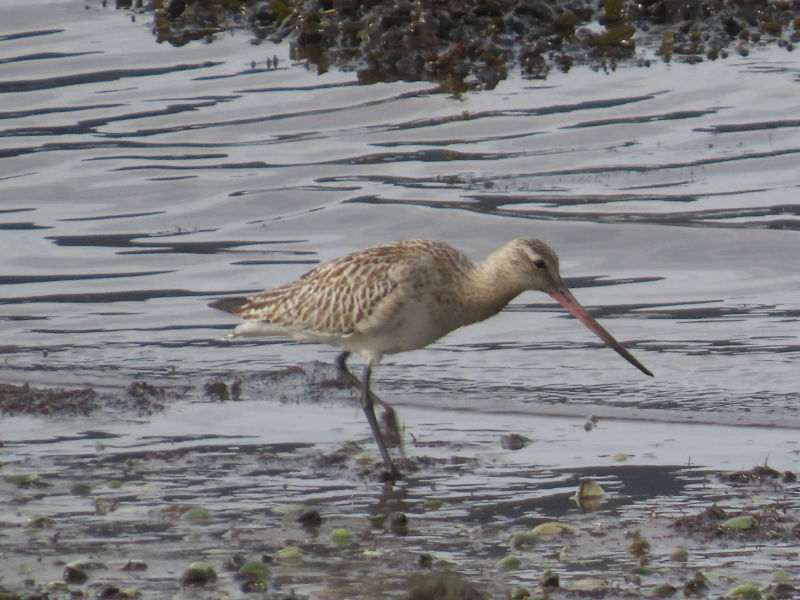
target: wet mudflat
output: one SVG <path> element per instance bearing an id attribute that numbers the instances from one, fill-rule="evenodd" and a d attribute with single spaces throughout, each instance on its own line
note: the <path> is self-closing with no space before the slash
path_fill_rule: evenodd
<path id="1" fill-rule="evenodd" d="M 63 401 L 49 416 L 24 414 L 4 417 L 1 513 L 3 597 L 204 598 L 239 597 L 344 599 L 349 598 L 550 598 L 691 597 L 795 597 L 799 583 L 796 566 L 800 543 L 800 490 L 793 472 L 763 465 L 764 460 L 796 465 L 798 442 L 792 429 L 697 424 L 680 427 L 670 423 L 499 413 L 483 414 L 477 429 L 470 411 L 448 411 L 404 405 L 398 408 L 405 427 L 404 480 L 396 484 L 380 483 L 381 463 L 353 394 L 337 384 L 333 368 L 312 364 L 243 383 L 240 400 L 211 398 L 231 382 L 218 381 L 173 393 L 146 382 L 102 394 L 115 403 L 80 416 Z M 142 390 L 169 400 L 145 413 L 119 407 Z M 578 501 L 573 495 L 587 479 L 599 484 L 606 493 Z M 703 456 L 707 436 L 720 440 L 715 453 Z"/>

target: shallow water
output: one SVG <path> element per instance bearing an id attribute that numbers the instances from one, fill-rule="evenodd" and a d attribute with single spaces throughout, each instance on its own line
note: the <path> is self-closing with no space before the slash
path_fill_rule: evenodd
<path id="1" fill-rule="evenodd" d="M 2 40 L 3 223 L 2 296 L 6 379 L 62 382 L 174 373 L 178 380 L 200 373 L 248 373 L 332 356 L 332 350 L 284 342 L 224 344 L 218 340 L 235 321 L 206 307 L 210 298 L 272 286 L 294 278 L 318 262 L 379 241 L 417 236 L 446 239 L 478 260 L 513 236 L 539 236 L 560 252 L 563 273 L 580 298 L 657 376 L 644 378 L 539 293 L 525 293 L 497 318 L 451 334 L 427 350 L 391 357 L 377 378 L 393 397 L 445 407 L 453 396 L 481 403 L 585 403 L 705 411 L 742 411 L 756 423 L 763 412 L 797 417 L 798 302 L 798 184 L 795 106 L 800 66 L 796 55 L 771 46 L 723 62 L 621 69 L 612 75 L 580 68 L 541 82 L 512 78 L 493 91 L 455 98 L 434 94 L 426 83 L 357 86 L 348 72 L 320 76 L 289 64 L 283 47 L 254 47 L 240 33 L 177 49 L 153 43 L 145 17 L 131 24 L 126 15 L 90 2 L 84 7 L 65 2 L 51 5 L 58 29 L 45 29 L 28 5 L 5 9 L 9 33 Z M 251 68 L 250 62 L 274 52 L 282 58 L 279 69 Z"/>
<path id="2" fill-rule="evenodd" d="M 46 436 L 28 437 L 39 419 L 15 416 L 7 421 L 5 460 L 15 473 L 37 473 L 36 485 L 14 487 L 5 468 L 2 514 L 7 551 L 3 555 L 5 583 L 58 581 L 65 563 L 88 555 L 108 566 L 92 576 L 89 590 L 137 588 L 145 599 L 176 593 L 176 582 L 189 562 L 202 559 L 216 566 L 221 578 L 209 591 L 185 590 L 186 597 L 241 597 L 234 575 L 221 567 L 237 552 L 272 555 L 285 544 L 299 544 L 306 558 L 302 564 L 272 563 L 274 584 L 311 598 L 385 598 L 413 586 L 419 554 L 430 553 L 437 563 L 449 564 L 498 596 L 511 585 L 535 587 L 544 568 L 560 571 L 564 588 L 572 588 L 588 577 L 602 589 L 650 590 L 664 580 L 678 582 L 698 568 L 714 578 L 710 590 L 725 590 L 737 581 L 767 581 L 772 571 L 793 569 L 797 545 L 779 538 L 758 549 L 758 541 L 734 543 L 724 538 L 694 540 L 671 529 L 672 519 L 701 510 L 711 502 L 727 508 L 788 506 L 796 488 L 766 484 L 736 492 L 685 456 L 697 457 L 731 471 L 760 461 L 768 454 L 798 451 L 795 431 L 748 427 L 733 438 L 719 426 L 689 425 L 674 430 L 657 423 L 630 423 L 601 419 L 589 433 L 573 418 L 541 417 L 525 431 L 530 445 L 512 453 L 501 448 L 500 435 L 520 428 L 519 415 L 485 414 L 477 428 L 470 413 L 406 407 L 403 413 L 414 426 L 415 442 L 406 448 L 426 464 L 393 488 L 353 478 L 352 460 L 360 461 L 360 449 L 344 449 L 344 462 L 334 459 L 343 439 L 358 439 L 371 449 L 370 440 L 363 437 L 363 417 L 354 408 L 326 403 L 315 407 L 259 401 L 182 405 L 146 424 L 107 416 L 51 424 Z M 577 529 L 568 539 L 541 539 L 529 549 L 513 548 L 508 539 L 538 523 L 558 519 Z M 639 530 L 652 546 L 649 567 L 637 584 L 626 575 L 637 562 L 627 549 L 626 531 Z M 583 477 L 594 477 L 609 494 L 597 510 L 582 510 L 570 498 Z M 296 521 L 301 506 L 318 508 L 324 520 L 321 528 L 304 529 Z M 335 527 L 348 527 L 356 534 L 353 546 L 339 549 L 328 538 Z M 204 506 L 211 515 L 195 523 L 179 518 L 179 507 Z M 409 516 L 408 532 L 396 533 L 384 521 L 399 511 Z M 509 554 L 522 558 L 523 566 L 507 574 L 497 567 L 497 561 Z M 690 549 L 690 565 L 671 564 L 668 554 L 678 546 Z M 131 572 L 120 566 L 132 559 L 145 561 L 147 569 Z M 88 498 L 74 492 L 76 483 L 92 486 Z M 108 514 L 97 511 L 98 498 L 113 506 Z M 30 525 L 37 514 L 48 517 L 43 527 Z M 311 407 L 336 426 L 310 417 Z M 67 589 L 50 583 L 55 598 Z M 708 453 L 709 438 L 718 438 L 713 454 Z M 359 574 L 368 568 L 374 577 Z"/>
<path id="3" fill-rule="evenodd" d="M 35 471 L 67 488 L 72 469 L 91 464 L 90 479 L 117 477 L 117 462 L 142 460 L 144 491 L 122 501 L 122 522 L 150 519 L 147 504 L 196 501 L 244 515 L 304 496 L 352 518 L 374 513 L 378 491 L 303 465 L 298 476 L 292 453 L 324 452 L 351 438 L 370 446 L 367 428 L 346 391 L 328 391 L 322 404 L 310 403 L 308 385 L 272 385 L 262 372 L 334 357 L 334 350 L 282 340 L 222 342 L 236 320 L 205 306 L 212 298 L 275 286 L 347 251 L 395 238 L 429 237 L 448 241 L 478 260 L 513 236 L 540 236 L 560 252 L 562 272 L 581 302 L 657 376 L 647 379 L 539 293 L 524 293 L 496 318 L 453 333 L 425 350 L 391 357 L 375 373 L 375 386 L 399 408 L 407 431 L 421 441 L 447 440 L 443 447 L 409 445 L 407 453 L 445 461 L 458 452 L 468 455 L 469 470 L 437 466 L 402 488 L 404 510 L 417 511 L 433 488 L 449 505 L 434 524 L 448 547 L 452 519 L 476 528 L 571 516 L 565 498 L 583 475 L 598 478 L 618 495 L 604 513 L 617 519 L 642 518 L 647 502 L 665 502 L 665 512 L 679 510 L 688 490 L 704 490 L 702 468 L 742 469 L 767 460 L 777 469 L 798 470 L 800 307 L 797 102 L 800 68 L 797 54 L 768 46 L 721 62 L 624 68 L 610 75 L 580 67 L 539 82 L 512 77 L 493 91 L 448 98 L 424 82 L 358 86 L 349 72 L 317 75 L 289 62 L 285 46 L 251 46 L 245 34 L 221 35 L 211 43 L 174 48 L 154 43 L 146 15 L 136 19 L 94 3 L 54 2 L 46 13 L 25 2 L 0 7 L 0 136 L 0 319 L 4 323 L 2 380 L 120 390 L 136 377 L 190 392 L 188 401 L 198 400 L 204 380 L 242 375 L 244 403 L 178 403 L 154 418 L 106 414 L 86 419 L 5 418 L 0 424 L 5 473 Z M 36 512 L 57 511 L 63 527 L 84 531 L 86 506 L 52 493 L 3 507 L 3 520 L 14 529 Z M 174 584 L 178 567 L 196 558 L 162 555 L 154 577 Z M 536 440 L 518 454 L 499 450 L 498 437 L 511 430 Z M 468 572 L 477 573 L 501 551 L 493 542 L 462 563 Z M 197 459 L 170 469 L 164 457 L 177 449 Z M 590 413 L 601 415 L 601 426 L 587 433 L 582 426 Z M 278 457 L 279 467 L 258 467 L 264 455 Z M 410 552 L 430 550 L 423 539 L 407 543 Z M 280 57 L 279 69 L 261 68 L 273 53 Z M 617 452 L 632 456 L 617 466 L 608 458 Z M 49 546 L 45 531 L 32 553 Z M 97 534 L 105 544 L 123 534 Z M 709 498 L 698 492 L 691 501 L 700 506 Z M 455 552 L 469 554 L 473 539 Z"/>

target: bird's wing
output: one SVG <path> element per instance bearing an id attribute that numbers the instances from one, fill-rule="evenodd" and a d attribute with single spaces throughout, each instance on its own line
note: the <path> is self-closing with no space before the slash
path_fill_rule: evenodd
<path id="1" fill-rule="evenodd" d="M 264 321 L 288 331 L 344 336 L 357 332 L 368 333 L 386 316 L 399 311 L 411 288 L 408 283 L 420 258 L 407 252 L 400 253 L 388 246 L 379 246 L 341 257 L 310 271 L 294 282 L 251 296 L 239 312 L 242 319 Z"/>

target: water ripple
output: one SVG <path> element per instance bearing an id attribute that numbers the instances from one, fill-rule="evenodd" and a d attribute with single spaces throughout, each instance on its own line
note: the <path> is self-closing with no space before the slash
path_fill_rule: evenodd
<path id="1" fill-rule="evenodd" d="M 555 381 L 545 398 L 665 406 L 678 397 L 699 410 L 718 410 L 732 397 L 745 409 L 764 410 L 770 394 L 797 388 L 798 378 L 785 365 L 797 355 L 800 337 L 796 331 L 800 216 L 795 111 L 797 66 L 769 48 L 723 62 L 621 69 L 611 75 L 578 68 L 542 83 L 512 76 L 493 91 L 446 98 L 420 82 L 359 86 L 348 73 L 314 74 L 292 66 L 287 48 L 256 46 L 237 34 L 174 49 L 153 44 L 149 31 L 111 11 L 88 11 L 68 3 L 58 10 L 60 29 L 50 28 L 43 14 L 25 30 L 0 35 L 2 173 L 2 319 L 6 332 L 5 373 L 58 373 L 67 380 L 155 373 L 185 378 L 229 369 L 246 373 L 331 355 L 331 351 L 281 340 L 220 342 L 236 320 L 205 306 L 213 297 L 254 291 L 290 281 L 314 265 L 351 250 L 390 239 L 424 237 L 447 239 L 477 261 L 510 237 L 542 235 L 559 250 L 568 285 L 578 289 L 590 310 L 658 374 L 654 381 L 634 381 L 628 365 L 597 349 L 599 343 L 542 298 L 522 296 L 495 319 L 458 332 L 421 354 L 393 357 L 384 382 L 403 393 L 496 399 L 528 395 L 540 370 Z M 279 54 L 281 69 L 253 69 L 264 53 Z M 423 361 L 418 378 L 409 379 L 403 366 Z"/>

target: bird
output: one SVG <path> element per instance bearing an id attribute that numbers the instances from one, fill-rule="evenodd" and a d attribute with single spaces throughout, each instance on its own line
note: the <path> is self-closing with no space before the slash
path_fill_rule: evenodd
<path id="1" fill-rule="evenodd" d="M 349 384 L 360 390 L 360 401 L 390 480 L 398 480 L 401 476 L 388 451 L 374 413 L 374 404 L 388 405 L 370 389 L 372 370 L 384 356 L 422 348 L 460 327 L 482 321 L 496 314 L 523 291 L 532 290 L 544 291 L 631 364 L 648 376 L 654 375 L 626 349 L 582 307 L 562 280 L 557 254 L 545 242 L 530 238 L 518 238 L 506 243 L 477 265 L 464 253 L 441 241 L 417 239 L 389 242 L 353 252 L 316 267 L 292 282 L 248 296 L 225 297 L 213 302 L 208 306 L 242 317 L 242 321 L 227 338 L 281 336 L 341 348 L 336 360 L 337 369 Z M 351 353 L 360 354 L 364 363 L 361 380 L 351 372 L 346 362 Z"/>

